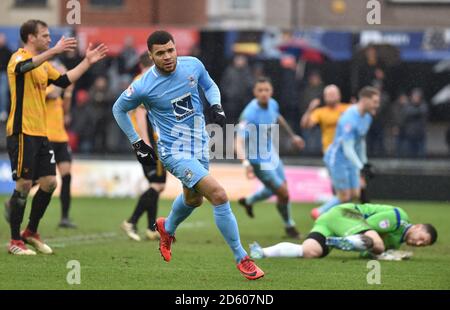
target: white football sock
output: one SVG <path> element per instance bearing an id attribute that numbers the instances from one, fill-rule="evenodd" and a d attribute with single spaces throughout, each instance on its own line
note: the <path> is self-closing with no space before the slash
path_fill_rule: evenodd
<path id="1" fill-rule="evenodd" d="M 263 248 L 264 257 L 303 257 L 303 246 L 298 244 L 290 243 L 286 242 L 282 242 L 273 246 L 265 248 Z"/>

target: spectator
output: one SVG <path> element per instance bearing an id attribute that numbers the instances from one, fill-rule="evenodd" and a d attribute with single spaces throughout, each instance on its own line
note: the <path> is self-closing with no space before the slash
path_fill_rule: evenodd
<path id="1" fill-rule="evenodd" d="M 374 156 L 381 156 L 385 154 L 384 130 L 388 122 L 389 114 L 389 108 L 391 104 L 389 94 L 385 90 L 385 76 L 384 71 L 380 68 L 376 68 L 374 72 L 374 79 L 371 84 L 373 87 L 377 88 L 380 92 L 380 107 L 375 117 L 374 118 L 369 131 L 367 135 L 367 151 L 369 155 Z"/>
<path id="2" fill-rule="evenodd" d="M 406 153 L 405 148 L 406 150 L 405 132 L 403 124 L 404 112 L 406 107 L 409 103 L 409 99 L 406 93 L 401 93 L 397 99 L 392 107 L 389 118 L 391 122 L 391 132 L 393 139 L 395 142 L 395 152 L 396 156 L 401 157 Z"/>
<path id="3" fill-rule="evenodd" d="M 284 115 L 286 120 L 293 130 L 296 132 L 300 131 L 298 120 L 299 111 L 298 100 L 298 90 L 296 78 L 296 72 L 297 62 L 294 56 L 290 55 L 285 55 L 280 59 L 281 69 L 281 74 L 279 78 L 281 80 L 279 96 L 280 104 L 280 112 Z"/>
<path id="4" fill-rule="evenodd" d="M 134 46 L 134 41 L 133 37 L 129 36 L 124 39 L 124 46 L 119 55 L 117 59 L 118 63 L 118 70 L 120 75 L 126 75 L 130 77 L 134 76 L 136 72 L 135 72 L 137 64 L 138 64 L 139 56 Z"/>
<path id="5" fill-rule="evenodd" d="M 3 33 L 0 33 L 0 121 L 4 122 L 8 119 L 9 99 L 9 89 L 8 84 L 7 69 L 8 63 L 12 55 L 12 51 L 8 48 L 7 44 L 6 37 Z"/>
<path id="6" fill-rule="evenodd" d="M 303 114 L 307 109 L 311 101 L 317 98 L 321 98 L 324 89 L 324 85 L 320 73 L 317 71 L 312 71 L 308 76 L 308 81 L 306 87 L 301 91 L 300 104 L 300 114 Z"/>
<path id="7" fill-rule="evenodd" d="M 78 142 L 78 145 L 71 146 L 75 150 L 77 150 L 81 153 L 91 153 L 93 150 L 93 139 L 96 119 L 95 118 L 95 112 L 93 108 L 89 103 L 89 95 L 87 91 L 83 90 L 79 90 L 76 95 L 76 103 L 75 107 L 71 111 L 72 118 L 71 125 L 71 131 L 75 137 L 74 140 Z"/>
<path id="8" fill-rule="evenodd" d="M 232 64 L 227 67 L 225 71 L 220 84 L 224 102 L 223 107 L 228 121 L 235 123 L 238 121 L 239 115 L 243 108 L 252 98 L 253 78 L 251 71 L 249 67 L 247 57 L 243 55 L 235 55 Z"/>
<path id="9" fill-rule="evenodd" d="M 93 85 L 89 91 L 89 104 L 92 108 L 95 117 L 94 134 L 94 151 L 97 153 L 104 153 L 108 152 L 107 138 L 110 121 L 112 118 L 111 111 L 114 100 L 114 95 L 110 91 L 107 78 L 104 76 L 98 76 L 95 80 Z"/>
<path id="10" fill-rule="evenodd" d="M 403 123 L 402 125 L 404 129 L 406 148 L 406 155 L 409 157 L 424 157 L 426 152 L 426 130 L 428 111 L 427 103 L 423 100 L 423 94 L 421 89 L 416 88 L 412 92 L 410 98 L 410 103 L 405 107 Z"/>
<path id="11" fill-rule="evenodd" d="M 372 84 L 372 83 L 376 78 L 376 71 L 385 68 L 383 64 L 380 60 L 377 51 L 374 46 L 370 46 L 365 49 L 363 58 L 359 60 L 356 60 L 354 65 L 352 69 L 352 95 L 356 96 L 357 92 L 364 87 Z"/>

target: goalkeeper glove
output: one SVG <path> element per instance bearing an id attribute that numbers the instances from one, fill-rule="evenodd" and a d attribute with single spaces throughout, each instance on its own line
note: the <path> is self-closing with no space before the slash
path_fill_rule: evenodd
<path id="1" fill-rule="evenodd" d="M 368 163 L 366 163 L 363 167 L 361 171 L 361 174 L 364 176 L 366 180 L 371 179 L 375 177 L 375 174 L 374 169 L 372 165 Z"/>
<path id="2" fill-rule="evenodd" d="M 216 104 L 211 107 L 212 111 L 212 122 L 219 125 L 220 127 L 224 127 L 226 123 L 226 116 L 220 104 Z"/>
<path id="3" fill-rule="evenodd" d="M 152 166 L 156 165 L 157 157 L 157 156 L 153 148 L 146 144 L 143 140 L 140 140 L 133 144 L 133 147 L 136 154 L 138 161 L 143 165 L 148 166 Z"/>

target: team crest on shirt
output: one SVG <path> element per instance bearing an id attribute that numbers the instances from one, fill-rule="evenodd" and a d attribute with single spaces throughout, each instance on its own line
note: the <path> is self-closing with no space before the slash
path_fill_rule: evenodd
<path id="1" fill-rule="evenodd" d="M 130 86 L 125 92 L 125 94 L 127 97 L 131 97 L 134 93 L 134 89 L 133 86 Z"/>
<path id="2" fill-rule="evenodd" d="M 390 224 L 389 220 L 385 219 L 387 220 L 384 220 L 379 223 L 379 227 L 382 229 L 384 229 L 388 228 Z"/>
<path id="3" fill-rule="evenodd" d="M 194 76 L 192 76 L 192 75 L 188 77 L 189 85 L 192 89 L 193 88 L 197 86 L 197 81 Z"/>
<path id="4" fill-rule="evenodd" d="M 193 176 L 193 172 L 189 169 L 186 169 L 184 173 L 186 175 L 184 176 L 186 181 L 188 181 L 188 182 L 192 180 Z"/>
<path id="5" fill-rule="evenodd" d="M 351 132 L 352 128 L 352 124 L 350 123 L 346 123 L 348 124 L 345 124 L 344 128 L 344 132 L 347 133 Z"/>

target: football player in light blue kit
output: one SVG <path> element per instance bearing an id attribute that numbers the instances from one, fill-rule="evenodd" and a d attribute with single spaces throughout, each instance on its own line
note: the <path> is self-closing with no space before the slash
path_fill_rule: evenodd
<path id="1" fill-rule="evenodd" d="M 274 130 L 269 130 L 270 126 L 277 124 L 281 125 L 289 135 L 294 146 L 300 150 L 304 148 L 304 142 L 302 138 L 295 134 L 279 111 L 279 106 L 277 101 L 272 98 L 273 92 L 272 84 L 268 78 L 262 77 L 256 81 L 253 91 L 255 98 L 249 103 L 241 114 L 236 144 L 238 157 L 244 159 L 243 164 L 246 169 L 247 177 L 252 178 L 255 176 L 263 183 L 264 187 L 249 197 L 239 199 L 238 203 L 243 206 L 250 217 L 254 217 L 253 210 L 253 204 L 267 199 L 274 195 L 277 195 L 277 208 L 285 225 L 285 230 L 288 236 L 294 238 L 299 239 L 300 235 L 295 227 L 295 223 L 291 216 L 288 188 L 283 165 L 275 148 L 272 141 Z"/>
<path id="2" fill-rule="evenodd" d="M 136 108 L 142 103 L 148 111 L 148 115 L 158 136 L 158 155 L 165 168 L 183 183 L 183 193 L 178 196 L 173 203 L 172 210 L 167 218 L 157 218 L 156 227 L 161 236 L 159 248 L 164 260 L 169 262 L 171 258 L 171 246 L 175 238 L 176 229 L 194 210 L 202 204 L 204 196 L 214 207 L 214 216 L 216 224 L 234 254 L 238 269 L 245 278 L 253 280 L 264 276 L 264 272 L 250 259 L 241 244 L 237 222 L 232 212 L 226 192 L 222 187 L 208 172 L 209 155 L 208 150 L 208 135 L 206 131 L 202 103 L 199 96 L 198 85 L 203 89 L 213 112 L 213 122 L 224 127 L 226 120 L 222 107 L 219 88 L 210 77 L 203 64 L 195 57 L 177 57 L 176 47 L 172 35 L 165 31 L 156 31 L 150 35 L 147 42 L 149 53 L 155 65 L 129 87 L 119 98 L 113 106 L 114 117 L 134 147 L 138 160 L 145 165 L 155 165 L 156 154 L 152 148 L 144 143 L 134 129 L 127 112 Z"/>
<path id="3" fill-rule="evenodd" d="M 324 161 L 329 171 L 333 186 L 336 191 L 336 196 L 319 208 L 318 207 L 317 217 L 339 204 L 358 199 L 360 192 L 360 173 L 371 174 L 370 167 L 367 163 L 366 144 L 365 138 L 372 122 L 372 118 L 376 113 L 380 103 L 380 92 L 375 88 L 368 86 L 362 89 L 359 93 L 359 101 L 347 110 L 339 119 L 334 140 L 327 150 L 324 156 Z"/>

